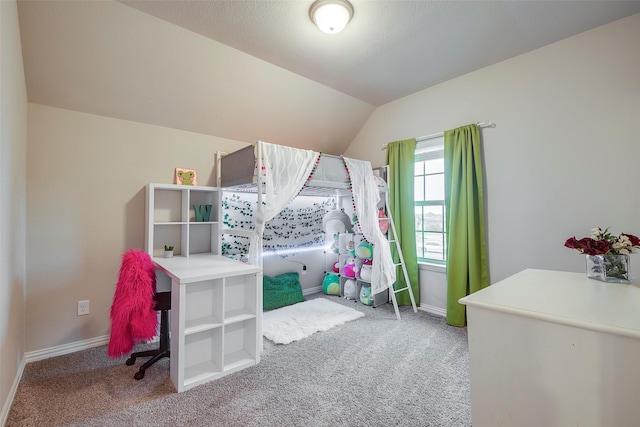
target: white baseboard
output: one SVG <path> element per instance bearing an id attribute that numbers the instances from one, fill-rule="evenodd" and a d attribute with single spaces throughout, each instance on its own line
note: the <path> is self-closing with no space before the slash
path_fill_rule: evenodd
<path id="1" fill-rule="evenodd" d="M 420 304 L 419 308 L 418 309 L 429 313 L 435 315 L 442 317 L 446 317 L 446 309 L 445 309 L 438 307 L 424 304 Z"/>
<path id="2" fill-rule="evenodd" d="M 109 335 L 106 335 L 72 343 L 25 353 L 17 374 L 12 385 L 10 392 L 5 402 L 0 415 L 0 426 L 5 426 L 10 409 L 13 403 L 16 393 L 27 363 L 59 356 L 100 346 L 109 343 Z"/>
<path id="3" fill-rule="evenodd" d="M 442 317 L 446 317 L 446 309 L 435 306 L 425 304 L 421 304 L 416 308 L 429 313 L 435 315 Z M 317 286 L 319 287 L 310 288 L 303 290 L 303 295 L 307 295 L 315 293 L 322 292 L 322 286 Z M 388 302 L 391 303 L 391 301 Z"/>
<path id="4" fill-rule="evenodd" d="M 12 385 L 11 389 L 2 409 L 2 412 L 0 416 L 0 425 L 5 426 L 12 404 L 14 400 L 17 389 L 22 377 L 26 363 L 24 358 L 20 364 L 19 369 Z"/>
<path id="5" fill-rule="evenodd" d="M 103 336 L 95 337 L 90 339 L 48 348 L 25 353 L 25 361 L 26 363 L 63 355 L 100 346 L 109 343 L 109 335 L 105 335 Z"/>
<path id="6" fill-rule="evenodd" d="M 316 293 L 321 292 L 322 292 L 322 286 L 318 286 L 316 287 L 308 288 L 303 290 L 303 295 L 307 295 Z"/>
<path id="7" fill-rule="evenodd" d="M 59 356 L 108 344 L 109 340 L 109 335 L 103 336 L 95 337 L 90 339 L 67 344 L 34 351 L 25 353 L 25 357 L 20 367 L 20 371 L 14 385 L 15 389 L 20 380 L 25 364 L 31 362 Z M 441 317 L 446 317 L 446 310 L 439 307 L 424 304 L 420 304 L 418 309 Z M 306 295 L 322 292 L 322 286 L 305 289 L 302 294 Z"/>

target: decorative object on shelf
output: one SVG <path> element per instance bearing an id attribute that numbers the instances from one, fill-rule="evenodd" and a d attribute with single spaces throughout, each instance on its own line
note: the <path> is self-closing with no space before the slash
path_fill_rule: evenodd
<path id="1" fill-rule="evenodd" d="M 350 258 L 346 260 L 342 270 L 342 273 L 345 277 L 354 278 L 356 277 L 356 273 L 355 271 L 356 267 L 354 258 Z"/>
<path id="2" fill-rule="evenodd" d="M 333 241 L 330 247 L 331 252 L 338 254 L 339 252 L 339 233 L 333 233 Z"/>
<path id="3" fill-rule="evenodd" d="M 193 207 L 194 207 L 195 219 L 196 222 L 206 222 L 210 221 L 210 217 L 212 208 L 212 205 L 208 204 L 204 205 L 194 204 Z"/>
<path id="4" fill-rule="evenodd" d="M 609 228 L 604 229 L 598 228 L 591 229 L 591 237 L 586 237 L 579 240 L 574 237 L 567 239 L 564 245 L 569 248 L 574 249 L 586 255 L 587 273 L 587 277 L 598 280 L 607 282 L 624 283 L 631 283 L 631 278 L 629 266 L 629 254 L 635 253 L 635 249 L 640 247 L 640 239 L 634 235 L 623 233 L 618 236 L 614 236 L 609 232 Z"/>
<path id="5" fill-rule="evenodd" d="M 342 210 L 337 209 L 326 213 L 323 217 L 322 221 L 323 227 L 323 231 L 326 233 L 340 233 L 351 232 L 353 231 L 351 221 L 346 213 Z"/>
<path id="6" fill-rule="evenodd" d="M 173 257 L 173 254 L 174 246 L 168 245 L 164 245 L 164 258 L 169 258 Z"/>
<path id="7" fill-rule="evenodd" d="M 359 271 L 359 273 L 360 279 L 365 281 L 370 282 L 372 277 L 372 260 L 370 259 L 364 259 L 363 262 L 362 266 Z"/>
<path id="8" fill-rule="evenodd" d="M 329 295 L 340 295 L 340 280 L 338 275 L 331 273 L 327 273 L 323 281 L 322 289 L 324 294 Z"/>
<path id="9" fill-rule="evenodd" d="M 175 184 L 186 185 L 190 185 L 194 186 L 197 185 L 197 173 L 195 169 L 175 168 Z"/>
<path id="10" fill-rule="evenodd" d="M 372 259 L 373 257 L 373 248 L 371 244 L 364 240 L 359 243 L 359 244 L 356 248 L 355 253 L 357 257 L 365 259 Z"/>
<path id="11" fill-rule="evenodd" d="M 347 247 L 349 242 L 353 240 L 353 235 L 350 233 L 340 233 L 338 238 L 339 242 L 339 253 L 344 255 L 348 255 L 348 251 Z"/>
<path id="12" fill-rule="evenodd" d="M 388 230 L 389 224 L 389 222 L 383 207 L 380 207 L 378 213 L 379 223 L 379 227 L 382 233 L 382 234 L 386 234 Z"/>
<path id="13" fill-rule="evenodd" d="M 333 272 L 338 273 L 339 273 L 339 261 L 338 261 L 334 262 L 334 263 L 332 267 Z"/>
<path id="14" fill-rule="evenodd" d="M 353 299 L 354 301 L 357 297 L 357 285 L 355 280 L 349 279 L 345 281 L 344 286 L 344 290 L 343 294 L 344 298 L 349 299 Z"/>
<path id="15" fill-rule="evenodd" d="M 360 302 L 365 305 L 369 306 L 373 305 L 373 298 L 371 294 L 371 287 L 369 286 L 363 286 L 361 287 L 360 296 Z"/>
<path id="16" fill-rule="evenodd" d="M 355 243 L 353 240 L 349 240 L 347 243 L 346 248 L 347 253 L 352 256 L 356 255 L 355 254 Z M 352 237 L 351 237 L 352 239 L 354 238 Z"/>

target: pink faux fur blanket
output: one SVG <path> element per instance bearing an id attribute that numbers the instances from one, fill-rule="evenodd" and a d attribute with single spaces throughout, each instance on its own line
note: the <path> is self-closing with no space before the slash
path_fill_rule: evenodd
<path id="1" fill-rule="evenodd" d="M 135 250 L 130 250 L 123 255 L 121 266 L 110 313 L 111 321 L 111 330 L 107 353 L 109 357 L 116 358 L 129 353 L 133 348 L 136 342 L 143 340 L 150 340 L 156 335 L 157 323 L 157 315 L 154 309 L 154 297 L 156 289 L 156 280 L 154 264 L 149 255 L 143 251 Z"/>

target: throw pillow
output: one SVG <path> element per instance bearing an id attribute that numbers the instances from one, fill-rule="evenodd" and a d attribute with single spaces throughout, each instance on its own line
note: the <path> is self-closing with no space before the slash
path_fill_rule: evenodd
<path id="1" fill-rule="evenodd" d="M 284 273 L 274 277 L 263 275 L 263 310 L 267 311 L 305 301 L 299 279 L 299 274 L 296 272 Z"/>

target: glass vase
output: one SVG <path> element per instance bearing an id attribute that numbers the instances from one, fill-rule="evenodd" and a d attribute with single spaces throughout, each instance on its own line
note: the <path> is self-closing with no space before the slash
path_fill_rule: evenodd
<path id="1" fill-rule="evenodd" d="M 586 255 L 586 269 L 587 277 L 593 279 L 605 282 L 614 283 L 631 283 L 630 264 L 630 260 L 629 255 L 621 254 L 606 254 L 602 255 Z"/>

